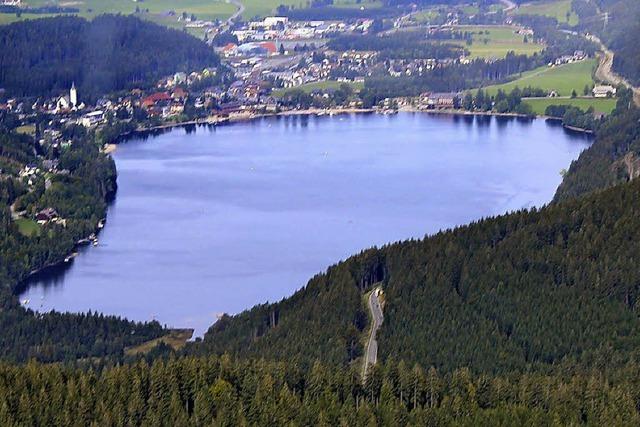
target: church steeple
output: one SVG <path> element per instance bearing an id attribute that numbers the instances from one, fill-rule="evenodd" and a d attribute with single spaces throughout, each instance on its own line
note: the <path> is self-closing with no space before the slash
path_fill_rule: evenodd
<path id="1" fill-rule="evenodd" d="M 70 103 L 71 108 L 75 108 L 78 106 L 77 91 L 75 86 L 75 82 L 72 82 L 72 86 L 71 86 L 69 99 Z"/>

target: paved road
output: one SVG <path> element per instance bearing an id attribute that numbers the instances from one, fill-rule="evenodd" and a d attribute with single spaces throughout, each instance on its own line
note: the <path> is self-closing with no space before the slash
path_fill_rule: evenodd
<path id="1" fill-rule="evenodd" d="M 372 322 L 371 332 L 367 344 L 363 368 L 363 379 L 366 379 L 367 371 L 370 365 L 375 365 L 377 361 L 377 351 L 378 347 L 376 337 L 376 335 L 383 321 L 383 313 L 378 294 L 378 288 L 372 291 L 368 300 L 368 305 L 371 315 L 373 321 Z"/>

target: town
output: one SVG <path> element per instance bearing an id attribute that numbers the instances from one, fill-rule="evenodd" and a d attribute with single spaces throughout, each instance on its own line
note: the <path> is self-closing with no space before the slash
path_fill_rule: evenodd
<path id="1" fill-rule="evenodd" d="M 65 139 L 63 129 L 73 124 L 92 129 L 119 124 L 118 131 L 103 141 L 110 144 L 116 135 L 137 130 L 154 129 L 182 124 L 216 124 L 277 114 L 331 114 L 366 111 L 388 114 L 400 111 L 437 111 L 470 110 L 529 115 L 545 113 L 528 107 L 552 98 L 580 98 L 589 102 L 608 101 L 615 97 L 617 89 L 611 85 L 591 83 L 571 91 L 558 87 L 535 87 L 535 81 L 528 82 L 522 73 L 515 74 L 515 83 L 492 93 L 489 104 L 480 99 L 476 102 L 472 88 L 457 85 L 452 77 L 474 72 L 492 77 L 477 79 L 481 87 L 484 82 L 500 84 L 514 79 L 514 72 L 508 71 L 512 64 L 553 71 L 594 63 L 595 48 L 587 43 L 576 43 L 574 50 L 566 49 L 556 57 L 542 55 L 553 41 L 545 38 L 549 34 L 540 34 L 524 20 L 493 11 L 477 15 L 469 15 L 450 7 L 427 21 L 419 19 L 420 10 L 413 10 L 393 19 L 364 18 L 337 20 L 293 20 L 286 16 L 267 16 L 259 20 L 215 22 L 198 20 L 185 14 L 176 16 L 186 27 L 204 29 L 204 41 L 221 57 L 221 66 L 187 70 L 180 70 L 157 81 L 94 99 L 87 99 L 73 81 L 68 92 L 51 98 L 7 98 L 0 87 L 0 111 L 14 114 L 42 143 L 56 147 L 71 143 Z M 393 83 L 402 79 L 416 86 L 409 91 L 392 87 Z M 28 126 L 32 118 L 44 115 L 50 118 L 46 125 Z M 507 91 L 517 88 L 517 102 L 506 103 Z M 498 37 L 508 39 L 508 53 L 504 50 Z M 595 114 L 600 117 L 606 114 L 596 109 Z M 518 85 L 518 76 L 522 76 L 522 86 Z M 576 32 L 575 40 L 583 40 Z"/>

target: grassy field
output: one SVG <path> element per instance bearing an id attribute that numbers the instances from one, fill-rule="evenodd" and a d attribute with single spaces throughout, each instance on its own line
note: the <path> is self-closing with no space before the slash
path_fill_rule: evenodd
<path id="1" fill-rule="evenodd" d="M 362 8 L 369 9 L 373 9 L 381 7 L 383 5 L 382 1 L 378 0 L 374 0 L 362 1 L 359 3 L 355 0 L 338 0 L 334 2 L 333 7 L 342 8 L 351 8 L 356 9 Z"/>
<path id="2" fill-rule="evenodd" d="M 143 343 L 137 346 L 125 349 L 125 354 L 130 356 L 134 355 L 147 353 L 162 342 L 163 343 L 171 347 L 175 350 L 180 350 L 193 335 L 193 330 L 189 329 L 174 329 L 169 331 L 169 334 Z"/>
<path id="3" fill-rule="evenodd" d="M 301 85 L 294 88 L 281 89 L 273 91 L 273 96 L 280 97 L 284 96 L 288 91 L 300 89 L 308 93 L 316 90 L 337 89 L 346 82 L 330 81 L 321 81 L 319 82 L 314 82 Z M 355 91 L 359 91 L 364 87 L 363 83 L 349 82 L 345 84 L 349 84 Z"/>
<path id="4" fill-rule="evenodd" d="M 412 15 L 415 20 L 419 23 L 424 23 L 429 22 L 437 17 L 439 14 L 438 10 L 435 8 L 427 8 L 429 9 L 424 9 L 416 12 Z"/>
<path id="5" fill-rule="evenodd" d="M 29 135 L 35 135 L 35 125 L 31 124 L 30 125 L 26 125 L 20 126 L 16 128 L 16 132 Z"/>
<path id="6" fill-rule="evenodd" d="M 573 89 L 578 95 L 582 95 L 585 85 L 593 85 L 592 71 L 596 65 L 596 59 L 590 59 L 582 61 L 554 67 L 550 67 L 544 66 L 522 74 L 520 78 L 505 84 L 490 86 L 484 89 L 489 93 L 493 95 L 500 89 L 508 92 L 517 86 L 521 88 L 529 86 L 536 88 L 540 88 L 548 91 L 555 90 L 559 96 L 570 96 Z"/>
<path id="7" fill-rule="evenodd" d="M 29 237 L 34 235 L 38 235 L 40 232 L 40 226 L 33 220 L 25 218 L 20 218 L 14 221 L 18 227 L 19 232 L 23 235 Z"/>
<path id="8" fill-rule="evenodd" d="M 460 31 L 473 32 L 473 42 L 471 46 L 467 46 L 464 42 L 459 43 L 470 51 L 471 57 L 475 58 L 479 57 L 486 58 L 504 58 L 509 51 L 513 51 L 518 54 L 525 54 L 529 55 L 541 51 L 544 47 L 543 45 L 530 42 L 524 44 L 524 37 L 515 33 L 514 27 L 508 26 L 459 26 L 455 28 Z"/>
<path id="9" fill-rule="evenodd" d="M 595 111 L 609 114 L 615 107 L 616 103 L 616 99 L 598 98 L 529 98 L 522 101 L 531 106 L 534 113 L 541 115 L 545 114 L 545 109 L 550 105 L 569 105 L 577 107 L 583 110 L 587 110 L 592 105 Z"/>
<path id="10" fill-rule="evenodd" d="M 567 23 L 572 26 L 578 24 L 578 18 L 575 12 L 571 11 L 571 0 L 554 0 L 556 1 L 551 1 L 532 3 L 527 3 L 520 6 L 515 12 L 517 14 L 540 15 L 552 17 L 557 19 L 559 23 Z"/>
<path id="11" fill-rule="evenodd" d="M 193 14 L 199 19 L 208 20 L 225 19 L 235 12 L 236 7 L 225 0 L 181 0 L 177 1 L 163 0 L 148 0 L 136 3 L 130 0 L 73 0 L 67 1 L 53 0 L 24 0 L 22 4 L 32 7 L 39 7 L 53 4 L 63 7 L 70 7 L 79 9 L 78 15 L 89 19 L 104 13 L 113 13 L 130 14 L 135 13 L 137 7 L 143 12 L 138 15 L 144 19 L 174 28 L 182 28 L 183 24 L 176 17 L 186 11 L 189 15 Z M 52 15 L 42 15 L 24 14 L 20 19 L 12 14 L 0 14 L 0 25 L 23 19 L 36 19 Z M 176 16 L 169 16 L 168 12 L 175 12 Z M 257 0 L 249 0 L 248 2 L 261 3 Z"/>

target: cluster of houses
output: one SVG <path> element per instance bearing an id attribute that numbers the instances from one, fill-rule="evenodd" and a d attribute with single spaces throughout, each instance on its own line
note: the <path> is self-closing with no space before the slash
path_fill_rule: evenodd
<path id="1" fill-rule="evenodd" d="M 554 62 L 548 64 L 549 66 L 560 65 L 581 61 L 587 59 L 588 55 L 584 51 L 578 50 L 571 55 L 564 55 L 556 58 Z"/>
<path id="2" fill-rule="evenodd" d="M 287 17 L 273 16 L 269 16 L 260 21 L 253 21 L 242 25 L 238 28 L 234 29 L 232 33 L 238 40 L 241 43 L 248 41 L 291 40 L 308 39 L 319 39 L 327 37 L 328 34 L 351 33 L 362 33 L 367 32 L 373 23 L 373 19 L 359 19 L 349 23 L 340 21 L 290 21 Z"/>

